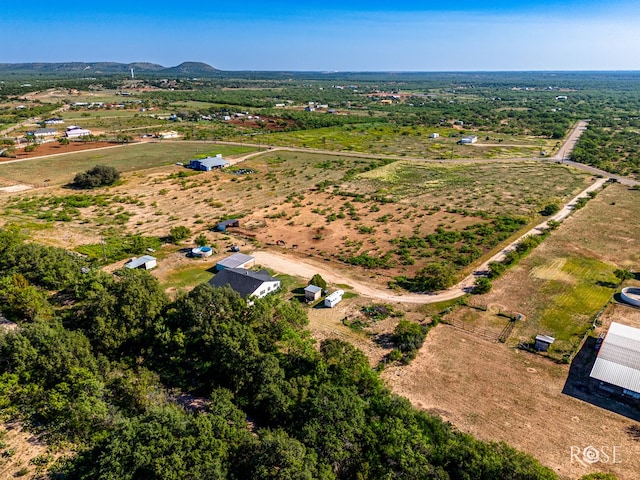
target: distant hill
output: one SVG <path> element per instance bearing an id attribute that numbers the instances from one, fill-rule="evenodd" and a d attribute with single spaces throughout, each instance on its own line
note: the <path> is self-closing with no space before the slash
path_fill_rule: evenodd
<path id="1" fill-rule="evenodd" d="M 145 62 L 124 63 L 110 62 L 63 62 L 61 63 L 0 63 L 0 73 L 11 72 L 29 74 L 27 73 L 54 74 L 83 73 L 95 75 L 128 74 L 132 67 L 136 73 L 149 73 L 172 76 L 206 76 L 220 71 L 205 63 L 199 62 L 185 62 L 175 67 L 167 67 L 157 64 Z"/>

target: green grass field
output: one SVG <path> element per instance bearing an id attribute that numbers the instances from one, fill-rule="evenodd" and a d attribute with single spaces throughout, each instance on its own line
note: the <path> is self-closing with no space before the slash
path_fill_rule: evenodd
<path id="1" fill-rule="evenodd" d="M 534 277 L 542 269 L 544 279 L 535 295 L 539 298 L 544 298 L 544 302 L 536 302 L 535 313 L 519 326 L 518 333 L 520 337 L 534 338 L 538 334 L 547 334 L 555 337 L 555 343 L 550 347 L 549 355 L 558 360 L 566 359 L 574 352 L 582 338 L 589 329 L 597 313 L 611 298 L 614 293 L 617 282 L 613 272 L 616 266 L 580 255 L 552 258 L 534 255 L 529 266 Z"/>
<path id="2" fill-rule="evenodd" d="M 481 210 L 494 214 L 510 214 L 531 215 L 545 202 L 565 200 L 585 187 L 590 175 L 563 165 L 538 161 L 520 162 L 500 162 L 440 164 L 436 163 L 396 162 L 359 175 L 357 179 L 344 187 L 349 192 L 389 196 L 406 203 L 424 204 L 475 211 Z"/>
<path id="3" fill-rule="evenodd" d="M 94 150 L 33 159 L 10 163 L 0 163 L 0 177 L 5 179 L 28 184 L 42 185 L 45 179 L 49 179 L 49 185 L 69 183 L 77 173 L 84 171 L 98 164 L 113 166 L 122 172 L 129 172 L 182 162 L 186 163 L 197 155 L 214 155 L 219 153 L 226 157 L 251 152 L 256 148 L 248 147 L 215 145 L 196 142 L 166 142 L 133 144 L 98 150 Z"/>

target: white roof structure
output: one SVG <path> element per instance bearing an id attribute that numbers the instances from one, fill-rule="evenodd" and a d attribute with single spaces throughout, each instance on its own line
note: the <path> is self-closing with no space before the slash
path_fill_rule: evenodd
<path id="1" fill-rule="evenodd" d="M 244 268 L 248 264 L 254 261 L 254 257 L 240 253 L 235 253 L 217 263 L 215 267 L 219 270 L 231 268 L 233 269 L 240 268 Z"/>
<path id="2" fill-rule="evenodd" d="M 131 260 L 125 264 L 125 267 L 132 269 L 139 268 L 143 266 L 153 268 L 151 267 L 155 266 L 156 258 L 152 256 L 148 255 L 142 256 Z"/>
<path id="3" fill-rule="evenodd" d="M 591 372 L 590 377 L 622 388 L 633 392 L 640 393 L 640 329 L 624 325 L 613 321 L 599 350 L 597 358 Z"/>
<path id="4" fill-rule="evenodd" d="M 304 290 L 305 292 L 309 292 L 314 294 L 322 291 L 322 288 L 318 286 L 314 285 L 308 285 Z"/>

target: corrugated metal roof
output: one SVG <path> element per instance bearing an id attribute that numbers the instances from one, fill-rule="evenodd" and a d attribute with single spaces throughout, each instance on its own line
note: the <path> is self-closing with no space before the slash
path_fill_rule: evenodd
<path id="1" fill-rule="evenodd" d="M 148 262 L 151 262 L 156 260 L 156 258 L 152 256 L 148 255 L 145 255 L 140 257 L 132 259 L 132 260 L 128 262 L 125 266 L 132 269 L 138 268 Z"/>
<path id="2" fill-rule="evenodd" d="M 590 377 L 636 392 L 640 392 L 640 329 L 613 322 L 601 346 L 596 360 L 591 372 Z"/>
<path id="3" fill-rule="evenodd" d="M 314 285 L 308 285 L 304 290 L 312 293 L 316 293 L 321 291 L 322 289 L 321 287 Z"/>
<path id="4" fill-rule="evenodd" d="M 236 253 L 218 262 L 216 266 L 224 268 L 237 268 L 245 264 L 254 260 L 254 257 L 240 253 Z"/>

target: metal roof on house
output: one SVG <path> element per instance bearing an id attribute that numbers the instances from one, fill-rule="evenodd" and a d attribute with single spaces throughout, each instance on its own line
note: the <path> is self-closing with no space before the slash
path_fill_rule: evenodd
<path id="1" fill-rule="evenodd" d="M 208 283 L 216 287 L 223 287 L 228 285 L 237 292 L 244 298 L 255 292 L 260 286 L 266 282 L 281 282 L 277 279 L 272 277 L 264 270 L 257 272 L 248 270 L 241 268 L 227 268 L 216 274 Z"/>
<path id="2" fill-rule="evenodd" d="M 234 269 L 239 267 L 249 262 L 254 261 L 254 257 L 240 253 L 234 253 L 228 257 L 218 262 L 217 262 L 216 266 L 220 266 L 226 269 Z"/>
<path id="3" fill-rule="evenodd" d="M 145 255 L 140 257 L 132 259 L 132 260 L 128 262 L 125 266 L 132 269 L 138 268 L 148 262 L 154 261 L 157 259 L 154 257 L 149 255 Z"/>
<path id="4" fill-rule="evenodd" d="M 640 329 L 621 324 L 613 321 L 599 350 L 597 358 L 590 374 L 592 378 L 635 392 L 640 393 Z"/>

